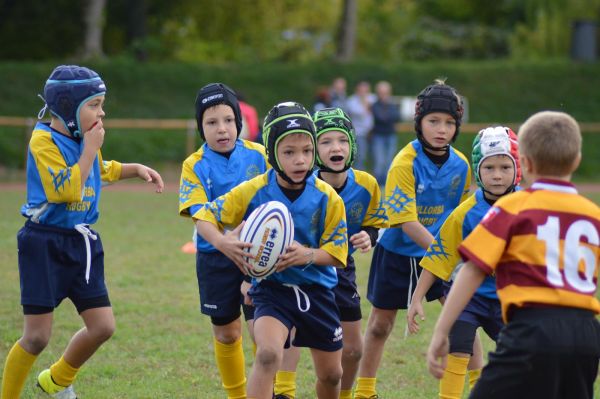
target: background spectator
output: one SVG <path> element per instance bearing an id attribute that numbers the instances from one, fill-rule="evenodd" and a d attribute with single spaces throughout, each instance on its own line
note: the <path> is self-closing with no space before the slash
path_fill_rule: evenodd
<path id="1" fill-rule="evenodd" d="M 397 151 L 397 141 L 398 139 L 395 124 L 400 121 L 400 114 L 399 105 L 393 102 L 391 98 L 392 88 L 389 82 L 385 81 L 381 81 L 376 84 L 375 88 L 377 99 L 371 109 L 373 114 L 374 124 L 372 132 L 372 144 L 371 148 L 374 167 L 374 174 L 380 185 L 384 186 L 388 168 L 392 161 Z"/>
<path id="2" fill-rule="evenodd" d="M 315 100 L 312 111 L 314 113 L 322 109 L 331 107 L 332 105 L 331 99 L 331 95 L 330 91 L 328 87 L 319 87 L 317 90 Z"/>
<path id="3" fill-rule="evenodd" d="M 331 107 L 337 107 L 342 108 L 347 113 L 347 83 L 345 78 L 341 77 L 338 77 L 333 80 L 330 90 L 330 95 Z"/>
<path id="4" fill-rule="evenodd" d="M 355 128 L 358 150 L 357 157 L 355 163 L 356 169 L 362 170 L 366 170 L 366 162 L 369 151 L 369 144 L 368 137 L 374 123 L 371 107 L 375 100 L 375 96 L 371 91 L 370 83 L 366 81 L 361 81 L 356 85 L 354 94 L 348 98 L 347 104 L 347 112 L 351 119 Z"/>

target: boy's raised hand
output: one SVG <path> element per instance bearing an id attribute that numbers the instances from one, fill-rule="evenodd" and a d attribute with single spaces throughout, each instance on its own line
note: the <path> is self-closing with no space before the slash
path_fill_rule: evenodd
<path id="1" fill-rule="evenodd" d="M 295 241 L 286 249 L 285 253 L 281 254 L 279 257 L 275 267 L 277 272 L 280 272 L 291 266 L 306 265 L 310 262 L 314 260 L 314 249 L 305 247 L 297 241 Z"/>
<path id="2" fill-rule="evenodd" d="M 84 148 L 89 148 L 94 154 L 102 147 L 104 139 L 105 133 L 102 120 L 99 120 L 86 132 L 83 134 Z"/>
<path id="3" fill-rule="evenodd" d="M 419 300 L 415 301 L 413 297 L 413 300 L 410 305 L 407 311 L 407 316 L 408 329 L 411 334 L 415 334 L 419 331 L 420 327 L 417 320 L 418 316 L 422 322 L 425 320 L 424 309 L 423 311 L 422 301 Z"/>
<path id="4" fill-rule="evenodd" d="M 362 253 L 366 253 L 372 248 L 371 241 L 370 237 L 366 231 L 362 230 L 357 233 L 353 235 L 349 238 L 350 243 L 356 248 L 360 250 Z"/>
<path id="5" fill-rule="evenodd" d="M 221 237 L 215 246 L 217 249 L 234 262 L 234 263 L 244 275 L 247 275 L 246 268 L 253 268 L 245 259 L 249 256 L 254 256 L 243 250 L 246 248 L 251 248 L 253 244 L 240 241 L 239 238 L 240 233 L 245 221 L 244 221 L 234 229 L 230 231 L 226 231 Z"/>
<path id="6" fill-rule="evenodd" d="M 164 184 L 162 178 L 158 172 L 144 165 L 140 164 L 137 167 L 137 175 L 143 180 L 149 183 L 153 183 L 155 185 L 157 193 L 162 193 L 164 188 Z"/>

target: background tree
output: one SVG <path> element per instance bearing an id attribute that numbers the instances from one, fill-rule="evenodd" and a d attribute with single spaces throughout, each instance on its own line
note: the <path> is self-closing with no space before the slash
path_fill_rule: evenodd
<path id="1" fill-rule="evenodd" d="M 473 0 L 333 0 L 316 2 L 312 0 L 198 0 L 88 0 L 84 1 L 56 0 L 45 2 L 34 0 L 0 0 L 0 60 L 34 60 L 94 57 L 102 54 L 139 60 L 167 60 L 216 64 L 259 61 L 304 62 L 323 60 L 363 60 L 392 62 L 435 59 L 568 58 L 573 21 L 583 18 L 596 22 L 600 9 L 600 0 L 497 0 L 493 2 Z"/>
<path id="2" fill-rule="evenodd" d="M 283 0 L 275 2 L 268 0 L 239 0 L 205 1 L 202 7 L 198 7 L 197 1 L 183 0 L 172 11 L 171 15 L 163 27 L 161 38 L 173 52 L 172 56 L 176 59 L 186 61 L 220 63 L 260 60 L 265 61 L 306 61 L 332 55 L 331 32 L 339 13 L 338 0 L 330 2 L 315 2 L 311 0 Z"/>
<path id="3" fill-rule="evenodd" d="M 524 19 L 515 25 L 510 37 L 511 57 L 518 59 L 533 59 L 556 58 L 564 57 L 569 53 L 573 23 L 581 20 L 597 22 L 600 14 L 600 0 L 529 0 L 524 8 Z"/>
<path id="4" fill-rule="evenodd" d="M 102 40 L 104 21 L 104 13 L 106 4 L 106 0 L 86 0 L 84 10 L 85 31 L 84 48 L 83 47 L 82 58 L 85 60 L 96 58 L 102 58 L 104 55 L 102 47 Z"/>
<path id="5" fill-rule="evenodd" d="M 139 61 L 146 61 L 148 57 L 148 50 L 145 45 L 147 34 L 147 2 L 144 0 L 131 0 L 127 2 L 127 36 L 134 55 L 135 59 Z"/>
<path id="6" fill-rule="evenodd" d="M 344 0 L 342 10 L 339 27 L 337 52 L 336 53 L 336 57 L 338 61 L 345 62 L 351 61 L 354 55 L 357 24 L 357 0 Z"/>
<path id="7" fill-rule="evenodd" d="M 81 46 L 84 28 L 82 3 L 69 0 L 37 1 L 33 0 L 0 0 L 0 60 L 37 60 L 73 56 Z"/>

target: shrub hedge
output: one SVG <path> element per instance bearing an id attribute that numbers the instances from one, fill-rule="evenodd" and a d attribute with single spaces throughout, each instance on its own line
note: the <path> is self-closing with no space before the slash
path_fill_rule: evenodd
<path id="1" fill-rule="evenodd" d="M 348 92 L 352 92 L 353 85 L 360 80 L 390 80 L 395 94 L 414 96 L 436 77 L 447 77 L 447 83 L 456 87 L 469 101 L 469 122 L 519 123 L 536 111 L 544 109 L 564 110 L 583 122 L 599 122 L 600 91 L 591 89 L 600 86 L 600 64 L 575 63 L 568 61 L 552 61 L 520 63 L 507 61 L 439 62 L 392 64 L 363 63 L 341 64 L 330 63 L 284 64 L 203 65 L 174 63 L 137 63 L 126 60 L 111 60 L 86 65 L 98 71 L 107 83 L 108 91 L 106 107 L 107 118 L 193 118 L 195 94 L 200 86 L 212 81 L 224 81 L 244 94 L 248 102 L 255 105 L 260 115 L 264 115 L 273 104 L 283 100 L 297 100 L 308 106 L 312 104 L 317 87 L 329 84 L 335 76 L 345 76 L 348 81 Z M 43 104 L 37 96 L 42 91 L 45 80 L 57 62 L 28 63 L 0 62 L 0 73 L 4 82 L 0 87 L 0 116 L 21 116 L 34 117 Z M 126 160 L 132 158 L 142 161 L 180 162 L 185 156 L 185 131 L 140 131 L 112 130 L 107 134 L 104 151 L 107 157 Z M 0 167 L 23 168 L 25 135 L 24 128 L 0 127 Z M 600 164 L 598 153 L 600 134 L 585 134 L 584 160 L 577 177 L 592 179 Z M 472 135 L 464 134 L 456 145 L 468 154 Z M 404 141 L 410 140 L 411 135 L 402 135 Z"/>

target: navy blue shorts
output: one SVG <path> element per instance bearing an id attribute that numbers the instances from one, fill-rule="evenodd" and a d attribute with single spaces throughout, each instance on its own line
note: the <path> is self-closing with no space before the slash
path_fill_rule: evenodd
<path id="1" fill-rule="evenodd" d="M 497 299 L 488 298 L 480 295 L 474 295 L 457 319 L 474 325 L 477 327 L 481 327 L 492 340 L 496 341 L 500 331 L 504 326 L 502 319 L 502 314 L 500 301 Z"/>
<path id="2" fill-rule="evenodd" d="M 335 297 L 332 290 L 319 285 L 302 285 L 295 288 L 267 280 L 263 280 L 257 285 L 253 286 L 249 292 L 255 306 L 255 321 L 264 316 L 270 316 L 279 320 L 290 330 L 296 326 L 295 337 L 292 344 L 298 347 L 307 347 L 329 352 L 333 352 L 342 348 L 343 338 L 338 309 L 335 303 Z M 288 340 L 286 347 L 290 345 Z"/>
<path id="3" fill-rule="evenodd" d="M 360 304 L 360 296 L 358 292 L 356 281 L 356 270 L 354 260 L 352 256 L 348 256 L 346 268 L 337 268 L 338 283 L 333 290 L 340 313 L 340 321 L 349 322 L 361 320 L 362 316 Z"/>
<path id="4" fill-rule="evenodd" d="M 229 319 L 234 320 L 241 315 L 240 307 L 243 302 L 243 296 L 240 291 L 244 276 L 235 264 L 228 258 L 220 252 L 213 252 L 209 253 L 197 251 L 196 256 L 196 267 L 199 290 L 200 302 L 200 309 L 203 314 L 222 319 Z"/>
<path id="5" fill-rule="evenodd" d="M 468 303 L 463 311 L 459 316 L 449 335 L 450 347 L 450 353 L 460 352 L 472 354 L 472 348 L 477 328 L 482 327 L 485 332 L 492 340 L 497 341 L 498 334 L 504 326 L 502 318 L 501 304 L 498 299 L 489 298 L 475 294 Z M 447 296 L 451 287 L 450 283 L 444 281 L 444 295 Z"/>
<path id="6" fill-rule="evenodd" d="M 253 320 L 254 318 L 254 313 L 255 309 L 253 305 L 250 305 L 242 304 L 242 311 L 244 315 L 244 319 L 247 321 Z"/>
<path id="7" fill-rule="evenodd" d="M 474 295 L 458 318 L 449 335 L 450 349 L 450 353 L 468 353 L 472 354 L 472 349 L 477 328 L 482 327 L 485 332 L 492 340 L 497 341 L 498 335 L 504 326 L 502 319 L 501 305 L 498 299 L 487 298 L 480 295 Z"/>
<path id="8" fill-rule="evenodd" d="M 387 250 L 380 245 L 376 245 L 372 259 L 368 282 L 367 297 L 370 302 L 377 308 L 390 310 L 403 309 L 407 309 L 409 290 L 410 287 L 410 296 L 412 296 L 422 269 L 419 265 L 421 258 L 410 257 L 397 254 Z M 426 295 L 427 301 L 432 301 L 443 297 L 443 290 L 442 281 L 438 279 L 429 290 Z"/>
<path id="9" fill-rule="evenodd" d="M 108 297 L 108 293 L 104 279 L 104 253 L 101 239 L 97 232 L 91 231 L 97 236 L 96 240 L 90 239 L 91 265 L 89 282 L 86 282 L 86 247 L 84 237 L 77 230 L 37 224 L 27 221 L 17 234 L 18 254 L 22 305 L 55 308 L 59 306 L 63 299 L 68 298 L 80 309 L 79 304 L 93 298 Z"/>

